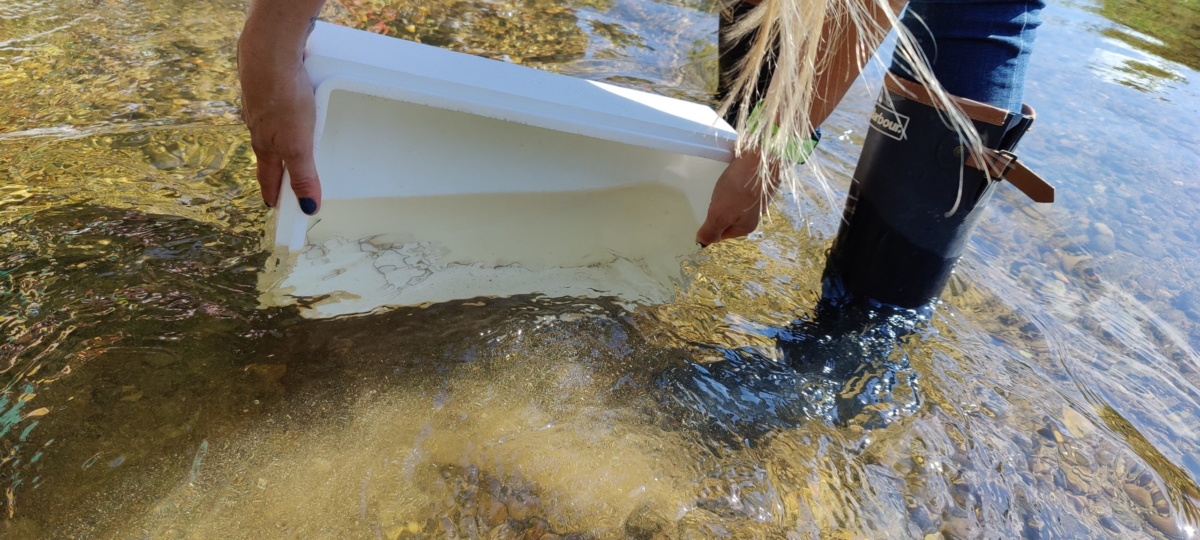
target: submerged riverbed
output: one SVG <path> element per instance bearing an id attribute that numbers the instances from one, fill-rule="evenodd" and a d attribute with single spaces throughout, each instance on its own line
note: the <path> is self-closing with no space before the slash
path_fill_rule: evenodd
<path id="1" fill-rule="evenodd" d="M 259 309 L 256 276 L 265 263 L 259 238 L 267 216 L 256 187 L 248 136 L 239 122 L 233 47 L 244 9 L 241 1 L 47 0 L 0 4 L 0 476 L 0 536 L 7 538 L 401 538 L 416 537 L 779 538 L 1190 538 L 1200 518 L 1200 182 L 1199 7 L 1193 2 L 1108 0 L 1054 4 L 1045 10 L 1025 97 L 1040 113 L 1020 155 L 1059 188 L 1059 203 L 1040 207 L 1002 186 L 932 321 L 887 350 L 899 380 L 887 425 L 857 417 L 824 423 L 820 414 L 738 446 L 682 424 L 665 402 L 660 374 L 719 359 L 717 350 L 772 352 L 781 326 L 813 317 L 824 259 L 878 83 L 878 70 L 857 88 L 830 121 L 816 159 L 832 181 L 828 192 L 812 179 L 774 207 L 771 222 L 749 240 L 718 244 L 684 265 L 688 285 L 672 303 L 630 310 L 606 299 L 481 299 L 337 320 L 305 320 L 295 308 Z M 685 0 L 560 0 L 420 2 L 389 0 L 330 0 L 324 19 L 555 71 L 706 102 L 715 89 L 715 17 L 711 3 Z"/>

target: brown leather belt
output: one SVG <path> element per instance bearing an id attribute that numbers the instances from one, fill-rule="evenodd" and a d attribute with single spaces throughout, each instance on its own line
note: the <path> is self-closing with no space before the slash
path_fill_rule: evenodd
<path id="1" fill-rule="evenodd" d="M 1016 155 L 1007 151 L 999 151 L 985 148 L 982 161 L 973 153 L 966 158 L 966 165 L 985 172 L 992 179 L 1005 179 L 1036 203 L 1052 203 L 1055 199 L 1055 187 L 1049 183 L 1018 160 Z M 1001 126 L 1007 120 L 1009 112 L 977 101 L 951 96 L 950 101 L 970 119 Z M 942 101 L 933 99 L 928 90 L 922 85 L 889 74 L 885 79 L 885 87 L 890 91 L 908 99 L 912 99 L 929 106 L 944 110 Z M 1035 119 L 1036 113 L 1032 107 L 1024 103 L 1022 114 Z"/>

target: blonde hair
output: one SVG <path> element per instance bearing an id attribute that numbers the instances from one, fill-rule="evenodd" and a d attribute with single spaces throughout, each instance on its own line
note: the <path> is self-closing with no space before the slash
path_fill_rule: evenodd
<path id="1" fill-rule="evenodd" d="M 817 81 L 834 59 L 822 51 L 822 44 L 834 43 L 847 32 L 854 32 L 857 67 L 861 69 L 876 56 L 876 50 L 891 28 L 897 31 L 896 53 L 913 69 L 907 75 L 928 89 L 945 124 L 958 132 L 972 154 L 982 156 L 982 143 L 972 123 L 935 79 L 930 65 L 909 29 L 903 27 L 898 16 L 902 3 L 893 5 L 887 0 L 763 0 L 725 31 L 728 40 L 750 39 L 751 47 L 736 67 L 731 90 L 720 105 L 721 115 L 736 107 L 735 126 L 740 134 L 735 153 L 739 155 L 748 150 L 759 150 L 761 161 L 757 180 L 765 182 L 774 174 L 782 175 L 780 181 L 795 188 L 795 169 L 776 153 L 761 149 L 787 148 L 787 141 L 808 140 L 816 129 L 809 117 L 809 110 L 818 97 Z M 770 61 L 777 67 L 760 102 L 753 102 L 760 72 Z M 828 197 L 833 198 L 819 165 L 809 162 Z M 774 123 L 750 121 L 750 114 L 756 107 L 755 118 L 775 119 Z M 722 0 L 722 9 L 729 10 L 741 0 Z M 957 202 L 947 215 L 953 214 L 959 206 Z"/>

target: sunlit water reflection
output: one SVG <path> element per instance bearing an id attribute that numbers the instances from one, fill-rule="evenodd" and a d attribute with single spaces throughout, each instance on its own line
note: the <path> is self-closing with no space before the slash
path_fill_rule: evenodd
<path id="1" fill-rule="evenodd" d="M 794 537 L 1188 537 L 1197 516 L 1200 433 L 1200 245 L 1200 145 L 1195 3 L 1110 1 L 1047 8 L 1026 97 L 1040 112 L 1021 154 L 1059 187 L 1059 203 L 1033 207 L 1007 187 L 993 203 L 940 309 L 926 322 L 866 348 L 858 387 L 878 400 L 846 403 L 820 361 L 854 357 L 834 343 L 790 353 L 778 340 L 821 338 L 816 309 L 824 251 L 836 228 L 841 190 L 857 155 L 873 93 L 861 86 L 830 121 L 817 159 L 834 184 L 832 196 L 810 182 L 777 207 L 762 235 L 716 246 L 685 266 L 690 283 L 673 304 L 630 311 L 602 300 L 488 299 L 333 321 L 304 321 L 292 310 L 256 310 L 255 275 L 263 263 L 259 240 L 264 219 L 245 131 L 238 123 L 233 49 L 242 2 L 48 1 L 0 4 L 0 419 L 0 530 L 5 538 L 512 537 L 759 538 Z M 707 2 L 633 0 L 420 2 L 331 0 L 325 18 L 469 52 L 704 102 L 714 88 L 715 18 Z M 737 374 L 791 384 L 757 389 L 783 407 L 774 424 L 744 433 L 702 401 L 672 400 L 671 382 L 729 362 L 747 367 Z"/>

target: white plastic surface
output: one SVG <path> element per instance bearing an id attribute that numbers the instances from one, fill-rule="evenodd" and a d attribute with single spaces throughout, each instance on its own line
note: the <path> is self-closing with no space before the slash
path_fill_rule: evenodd
<path id="1" fill-rule="evenodd" d="M 428 242 L 416 232 L 458 244 L 455 262 L 466 264 L 464 253 L 479 253 L 478 245 L 459 242 L 453 226 L 441 227 L 438 219 L 461 224 L 480 214 L 457 216 L 453 196 L 462 196 L 465 205 L 504 204 L 532 216 L 519 223 L 528 230 L 560 227 L 569 216 L 517 208 L 521 199 L 504 198 L 503 194 L 626 193 L 603 198 L 608 212 L 629 212 L 629 190 L 651 182 L 680 194 L 692 214 L 686 219 L 656 217 L 643 226 L 673 229 L 632 233 L 672 236 L 661 240 L 680 246 L 682 230 L 703 220 L 714 181 L 731 156 L 736 133 L 707 106 L 477 57 L 319 22 L 308 43 L 305 63 L 317 92 L 316 162 L 323 193 L 322 213 L 310 218 L 300 211 L 286 177 L 275 219 L 275 246 L 296 253 L 336 237 L 348 242 L 371 237 L 373 242 Z M 654 242 L 631 243 L 608 233 L 605 241 L 591 239 L 578 245 L 609 251 L 635 263 L 655 254 L 636 251 L 664 249 Z M 443 301 L 457 296 L 451 293 L 395 295 L 381 303 L 362 298 L 369 290 L 353 291 L 362 307 Z M 529 260 L 493 252 L 499 249 L 528 254 L 535 252 L 516 240 L 490 250 L 480 269 L 506 264 L 530 266 Z M 446 210 L 415 223 L 413 201 L 432 196 Z M 328 287 L 307 288 L 292 278 L 288 285 L 291 296 L 329 294 Z M 535 285 L 507 284 L 495 295 L 546 292 Z M 530 242 L 573 244 L 572 239 L 530 234 Z M 484 287 L 471 289 L 464 298 L 489 294 Z M 583 198 L 544 199 L 577 205 Z M 491 204 L 477 197 L 487 193 L 499 196 Z M 503 216 L 504 208 L 487 208 L 495 216 Z M 570 264 L 561 260 L 539 261 L 548 264 Z"/>

